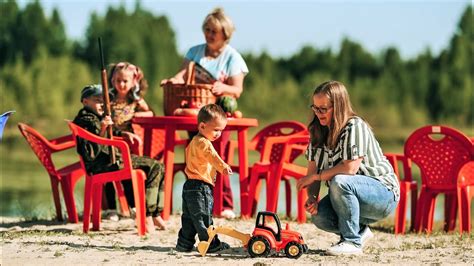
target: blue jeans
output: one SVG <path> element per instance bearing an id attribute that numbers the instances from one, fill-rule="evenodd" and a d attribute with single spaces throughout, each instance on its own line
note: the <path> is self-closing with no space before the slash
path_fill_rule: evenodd
<path id="1" fill-rule="evenodd" d="M 195 243 L 195 236 L 197 234 L 200 241 L 208 241 L 209 237 L 207 231 L 208 227 L 213 224 L 212 215 L 214 199 L 213 198 L 213 188 L 211 185 L 199 180 L 187 179 L 183 187 L 182 200 L 183 200 L 182 207 L 183 212 L 181 218 L 182 227 L 179 231 L 177 245 L 178 246 L 184 249 L 191 250 Z M 220 241 L 216 234 L 210 245 L 210 249 L 220 245 Z"/>
<path id="2" fill-rule="evenodd" d="M 319 202 L 317 214 L 312 216 L 312 222 L 320 229 L 340 235 L 342 240 L 353 242 L 356 246 L 361 246 L 361 237 L 360 233 L 368 224 L 373 223 L 386 217 L 395 209 L 398 203 L 393 192 L 376 179 L 367 176 L 359 175 L 336 175 L 330 182 L 328 195 Z"/>

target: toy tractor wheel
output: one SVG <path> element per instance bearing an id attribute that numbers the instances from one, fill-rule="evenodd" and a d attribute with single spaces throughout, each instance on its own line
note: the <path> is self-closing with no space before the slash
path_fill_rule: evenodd
<path id="1" fill-rule="evenodd" d="M 268 240 L 261 236 L 257 236 L 251 238 L 248 245 L 248 251 L 251 257 L 267 257 L 271 249 Z"/>
<path id="2" fill-rule="evenodd" d="M 302 245 L 296 242 L 290 242 L 286 245 L 285 249 L 285 253 L 288 258 L 298 259 L 303 253 L 303 249 Z"/>

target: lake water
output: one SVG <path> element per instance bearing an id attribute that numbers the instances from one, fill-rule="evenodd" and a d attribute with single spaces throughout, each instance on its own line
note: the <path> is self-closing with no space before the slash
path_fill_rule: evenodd
<path id="1" fill-rule="evenodd" d="M 14 149 L 5 145 L 0 144 L 0 193 L 1 199 L 0 212 L 2 216 L 19 216 L 28 219 L 49 219 L 54 217 L 55 213 L 49 177 L 45 170 L 24 140 L 16 143 Z M 181 209 L 181 194 L 184 181 L 184 174 L 178 173 L 175 177 L 173 187 L 173 213 L 179 213 Z M 53 158 L 58 168 L 78 160 L 74 150 L 71 150 Z M 231 183 L 234 199 L 235 212 L 240 213 L 239 183 L 237 173 L 231 177 Z M 80 179 L 75 189 L 75 196 L 77 208 L 80 214 L 83 208 L 84 179 Z M 280 187 L 278 209 L 278 213 L 283 216 L 286 212 L 285 207 L 285 197 L 284 186 L 283 183 Z M 443 197 L 438 197 L 435 215 L 435 219 L 439 220 L 443 219 Z M 292 217 L 296 217 L 296 190 L 295 181 L 292 179 Z M 265 207 L 265 184 L 262 187 L 261 199 L 258 204 L 258 210 L 263 210 Z M 66 218 L 66 211 L 63 203 L 63 213 Z M 321 195 L 326 195 L 325 187 Z"/>

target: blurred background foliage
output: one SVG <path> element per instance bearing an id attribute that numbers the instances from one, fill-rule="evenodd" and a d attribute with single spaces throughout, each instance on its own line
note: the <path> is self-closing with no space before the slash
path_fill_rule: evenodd
<path id="1" fill-rule="evenodd" d="M 339 51 L 311 46 L 302 47 L 300 51 L 288 58 L 275 58 L 264 52 L 260 54 L 243 54 L 250 70 L 245 82 L 244 92 L 239 100 L 239 107 L 246 116 L 258 118 L 262 125 L 278 120 L 291 119 L 307 122 L 311 113 L 307 107 L 313 87 L 328 79 L 339 80 L 346 84 L 357 112 L 366 118 L 376 128 L 407 128 L 416 127 L 429 123 L 442 123 L 472 129 L 474 116 L 473 107 L 473 61 L 474 40 L 472 6 L 467 6 L 447 47 L 435 56 L 427 49 L 414 58 L 402 59 L 396 47 L 389 47 L 376 54 L 368 52 L 359 44 L 347 38 L 343 39 Z M 73 118 L 80 105 L 78 98 L 81 88 L 87 84 L 100 82 L 99 59 L 97 37 L 102 36 L 107 63 L 122 61 L 132 62 L 142 68 L 150 85 L 146 98 L 157 114 L 162 114 L 162 91 L 159 85 L 160 80 L 174 74 L 181 66 L 182 56 L 178 53 L 174 32 L 166 16 L 157 16 L 143 9 L 138 1 L 131 12 L 122 6 L 110 6 L 103 17 L 93 12 L 83 40 L 68 40 L 60 13 L 55 9 L 50 17 L 46 16 L 39 1 L 28 3 L 22 10 L 14 0 L 0 2 L 2 13 L 0 20 L 0 76 L 1 110 L 18 110 L 11 120 L 48 125 L 44 130 L 54 130 L 56 125 L 64 127 L 61 120 Z"/>
<path id="2" fill-rule="evenodd" d="M 110 6 L 104 16 L 92 12 L 84 37 L 80 40 L 68 39 L 60 12 L 54 10 L 50 16 L 46 15 L 39 1 L 31 2 L 21 9 L 15 0 L 1 0 L 0 8 L 0 113 L 9 110 L 17 110 L 7 124 L 3 140 L 0 144 L 1 191 L 3 203 L 0 213 L 22 213 L 30 215 L 40 201 L 31 195 L 40 195 L 52 208 L 47 175 L 15 127 L 18 122 L 23 122 L 31 125 L 48 138 L 70 133 L 63 119 L 73 119 L 80 107 L 79 93 L 86 84 L 100 83 L 100 73 L 97 37 L 102 37 L 106 63 L 129 61 L 141 67 L 150 86 L 145 98 L 158 115 L 163 115 L 163 94 L 159 84 L 161 79 L 172 76 L 181 66 L 183 55 L 178 53 L 174 31 L 166 16 L 158 16 L 143 9 L 138 1 L 133 11 L 121 6 Z M 459 129 L 470 136 L 474 136 L 473 56 L 474 47 L 473 14 L 472 5 L 468 5 L 460 18 L 455 31 L 446 47 L 438 54 L 433 54 L 428 48 L 413 58 L 401 58 L 396 47 L 390 47 L 375 53 L 369 52 L 361 45 L 348 38 L 341 40 L 340 50 L 310 46 L 303 47 L 293 55 L 282 58 L 273 57 L 265 52 L 254 54 L 242 52 L 250 70 L 244 84 L 244 92 L 238 102 L 239 108 L 246 117 L 254 117 L 259 119 L 260 128 L 270 123 L 281 120 L 297 120 L 307 124 L 313 112 L 308 108 L 311 94 L 315 86 L 327 80 L 339 80 L 346 84 L 356 111 L 370 122 L 385 152 L 400 152 L 407 137 L 413 130 L 427 124 L 445 124 Z M 77 160 L 77 155 L 72 151 L 68 156 L 58 158 L 60 164 Z"/>

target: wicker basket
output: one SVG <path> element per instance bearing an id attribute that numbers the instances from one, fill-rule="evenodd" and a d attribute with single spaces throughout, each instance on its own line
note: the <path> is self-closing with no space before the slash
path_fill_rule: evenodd
<path id="1" fill-rule="evenodd" d="M 188 68 L 188 76 L 184 84 L 177 84 L 167 83 L 163 85 L 164 93 L 164 99 L 163 103 L 164 113 L 167 116 L 171 116 L 176 109 L 181 107 L 181 102 L 184 100 L 189 103 L 193 102 L 200 103 L 204 105 L 216 102 L 216 97 L 211 93 L 212 85 L 210 84 L 195 84 L 195 79 L 194 62 L 190 62 Z"/>

